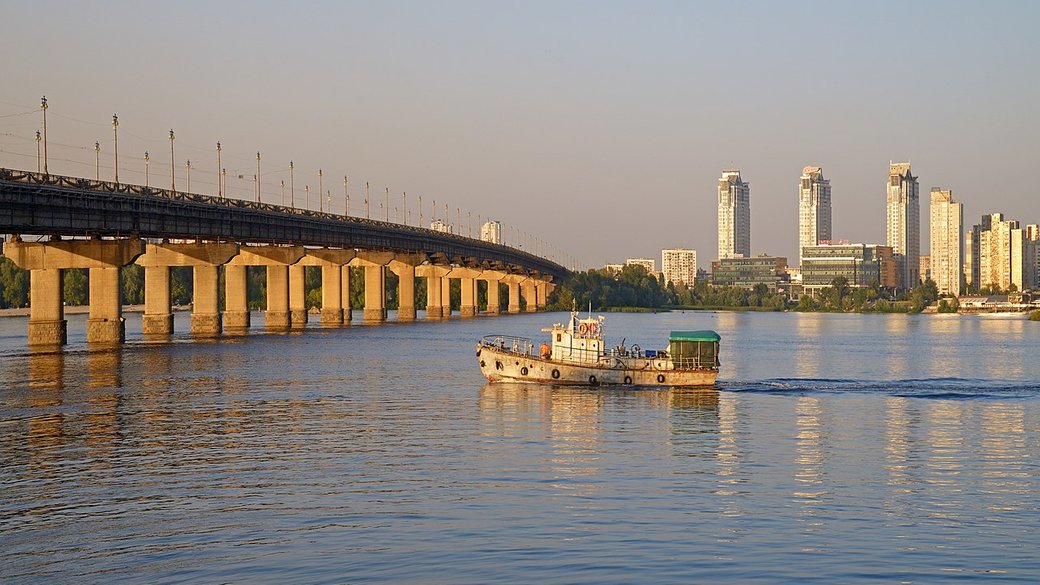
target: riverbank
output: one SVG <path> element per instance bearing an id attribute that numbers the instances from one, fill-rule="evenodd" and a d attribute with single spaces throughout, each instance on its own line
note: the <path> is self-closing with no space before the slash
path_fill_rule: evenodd
<path id="1" fill-rule="evenodd" d="M 30 309 L 26 307 L 24 308 L 0 309 L 0 318 L 5 317 L 28 317 L 30 313 Z M 66 315 L 79 314 L 85 314 L 89 313 L 89 305 L 79 305 L 75 306 L 67 306 L 63 308 Z M 144 313 L 144 305 L 124 305 L 122 309 L 124 313 Z M 191 305 L 184 305 L 182 306 L 173 306 L 171 310 L 176 311 L 191 311 Z"/>

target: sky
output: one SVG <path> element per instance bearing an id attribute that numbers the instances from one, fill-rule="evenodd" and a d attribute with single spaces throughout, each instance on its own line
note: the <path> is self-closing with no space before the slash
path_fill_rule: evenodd
<path id="1" fill-rule="evenodd" d="M 218 140 L 230 196 L 252 198 L 257 151 L 261 152 L 262 198 L 278 204 L 293 160 L 293 198 L 317 207 L 318 169 L 334 212 L 345 208 L 343 177 L 349 177 L 350 214 L 363 215 L 364 183 L 370 183 L 372 217 L 389 187 L 392 207 L 418 221 L 417 198 L 423 198 L 423 222 L 429 223 L 433 203 L 466 233 L 487 217 L 502 221 L 506 239 L 585 268 L 642 256 L 659 258 L 662 248 L 696 248 L 702 269 L 716 257 L 717 182 L 724 168 L 739 168 L 751 187 L 752 253 L 797 256 L 797 187 L 803 166 L 819 165 L 832 184 L 833 238 L 885 244 L 885 186 L 889 161 L 910 161 L 922 193 L 922 252 L 928 253 L 928 191 L 935 186 L 952 189 L 969 227 L 984 213 L 1000 212 L 1023 223 L 1040 223 L 1040 43 L 1038 2 L 735 2 L 479 1 L 76 3 L 39 1 L 5 3 L 0 40 L 0 166 L 35 170 L 40 96 L 48 96 L 48 159 L 51 173 L 95 176 L 95 140 L 101 145 L 101 178 L 113 175 L 112 113 L 119 114 L 120 180 L 144 183 L 144 151 L 150 151 L 149 183 L 169 186 L 171 128 L 178 189 L 185 188 L 187 159 L 192 161 L 192 191 L 215 192 Z"/>

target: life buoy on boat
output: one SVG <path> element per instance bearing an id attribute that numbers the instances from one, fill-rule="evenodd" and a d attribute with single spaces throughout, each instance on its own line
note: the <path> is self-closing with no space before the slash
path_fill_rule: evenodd
<path id="1" fill-rule="evenodd" d="M 591 385 L 596 385 L 597 383 L 597 379 L 595 375 L 590 375 L 588 380 Z"/>
<path id="2" fill-rule="evenodd" d="M 588 324 L 584 323 L 580 323 L 578 329 L 579 336 L 585 337 L 588 333 Z"/>
<path id="3" fill-rule="evenodd" d="M 526 367 L 522 367 L 520 371 L 521 375 L 525 375 L 524 376 L 528 375 L 528 368 Z"/>
<path id="4" fill-rule="evenodd" d="M 664 374 L 659 374 L 657 377 L 657 382 L 660 383 L 664 383 L 665 379 L 665 378 Z"/>
<path id="5" fill-rule="evenodd" d="M 632 379 L 631 376 L 625 376 L 624 380 L 624 384 L 629 385 L 633 384 L 632 383 Z"/>
<path id="6" fill-rule="evenodd" d="M 557 369 L 553 369 L 551 373 L 552 378 L 555 379 L 559 379 L 560 377 L 560 371 Z"/>

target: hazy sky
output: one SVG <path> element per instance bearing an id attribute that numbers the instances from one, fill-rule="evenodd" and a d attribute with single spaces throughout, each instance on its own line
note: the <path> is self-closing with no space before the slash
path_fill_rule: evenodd
<path id="1" fill-rule="evenodd" d="M 413 224 L 420 194 L 427 223 L 432 200 L 471 215 L 495 218 L 543 239 L 592 267 L 637 256 L 659 257 L 663 247 L 695 247 L 702 268 L 716 256 L 716 186 L 723 167 L 737 166 L 751 185 L 753 251 L 795 257 L 797 248 L 797 184 L 803 165 L 820 165 L 832 183 L 835 239 L 884 243 L 887 163 L 909 159 L 922 184 L 922 252 L 927 253 L 927 193 L 933 185 L 952 189 L 970 226 L 983 213 L 1000 211 L 1025 223 L 1040 223 L 1040 34 L 1040 2 L 446 2 L 82 2 L 6 2 L 0 32 L 0 166 L 35 169 L 39 96 L 47 94 L 51 172 L 94 176 L 94 140 L 102 143 L 102 177 L 111 176 L 112 113 L 119 114 L 120 179 L 143 183 L 143 151 L 151 151 L 151 184 L 169 185 L 169 128 L 176 130 L 177 187 L 184 188 L 184 161 L 192 159 L 192 190 L 212 191 L 216 166 L 214 144 L 222 141 L 224 167 L 249 179 L 228 181 L 233 195 L 251 197 L 256 150 L 261 150 L 265 201 L 278 202 L 290 159 L 295 160 L 297 201 L 308 184 L 315 202 L 320 167 L 337 211 L 343 208 L 342 176 L 350 175 L 351 213 L 361 213 L 364 181 L 372 183 L 373 217 L 388 186 L 400 206 L 407 191 Z"/>

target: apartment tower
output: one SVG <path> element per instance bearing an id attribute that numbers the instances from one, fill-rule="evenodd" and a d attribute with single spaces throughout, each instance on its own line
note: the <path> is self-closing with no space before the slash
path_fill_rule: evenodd
<path id="1" fill-rule="evenodd" d="M 910 163 L 891 163 L 887 187 L 887 244 L 892 247 L 899 279 L 898 288 L 910 289 L 918 285 L 920 279 L 919 265 L 920 261 L 920 207 L 917 177 L 912 176 Z"/>
<path id="2" fill-rule="evenodd" d="M 803 249 L 808 246 L 816 246 L 822 243 L 830 243 L 832 236 L 831 190 L 830 181 L 824 178 L 821 167 L 805 166 L 801 177 L 799 193 L 799 258 L 803 257 Z"/>
<path id="3" fill-rule="evenodd" d="M 681 282 L 692 287 L 695 282 L 697 270 L 697 262 L 696 251 L 691 249 L 666 249 L 662 251 L 662 272 L 665 283 L 671 282 L 677 284 Z"/>
<path id="4" fill-rule="evenodd" d="M 750 197 L 749 184 L 742 180 L 739 169 L 726 169 L 719 181 L 718 192 L 718 258 L 751 257 Z"/>
<path id="5" fill-rule="evenodd" d="M 963 204 L 952 201 L 952 191 L 933 187 L 930 198 L 930 255 L 931 277 L 936 284 L 939 293 L 957 296 L 961 295 L 963 272 Z"/>

